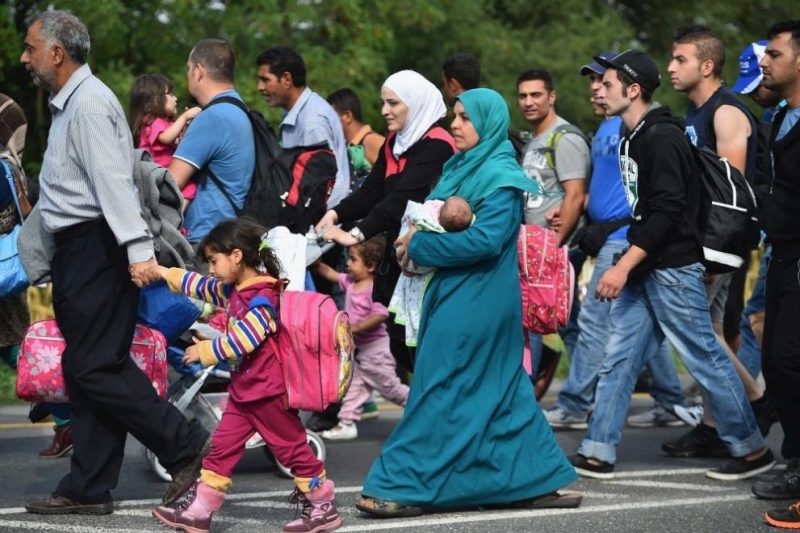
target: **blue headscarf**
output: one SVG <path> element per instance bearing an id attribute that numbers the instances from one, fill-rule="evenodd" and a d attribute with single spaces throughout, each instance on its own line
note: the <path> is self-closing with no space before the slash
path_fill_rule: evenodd
<path id="1" fill-rule="evenodd" d="M 516 161 L 513 147 L 508 138 L 509 114 L 506 102 L 495 90 L 479 88 L 464 92 L 457 98 L 462 104 L 480 139 L 477 145 L 465 152 L 458 152 L 445 163 L 441 178 L 427 199 L 438 199 L 443 200 L 454 195 L 465 198 L 474 208 L 476 201 L 488 197 L 499 188 L 515 188 L 540 196 L 544 195 L 537 181 L 528 177 Z"/>

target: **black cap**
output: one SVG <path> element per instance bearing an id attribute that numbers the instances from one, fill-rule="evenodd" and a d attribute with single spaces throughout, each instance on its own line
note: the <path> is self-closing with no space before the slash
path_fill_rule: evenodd
<path id="1" fill-rule="evenodd" d="M 597 74 L 601 76 L 605 73 L 606 67 L 602 65 L 596 61 L 592 61 L 594 62 L 582 66 L 579 71 L 579 74 L 583 76 L 589 75 L 591 73 Z M 617 54 L 616 52 L 603 52 L 596 56 L 602 58 L 605 60 L 610 60 L 614 58 Z"/>
<path id="2" fill-rule="evenodd" d="M 638 50 L 628 50 L 621 53 L 609 60 L 599 56 L 595 56 L 595 60 L 601 65 L 607 68 L 612 68 L 623 72 L 646 91 L 653 94 L 660 84 L 661 78 L 658 68 L 654 60 L 650 56 L 643 52 Z"/>

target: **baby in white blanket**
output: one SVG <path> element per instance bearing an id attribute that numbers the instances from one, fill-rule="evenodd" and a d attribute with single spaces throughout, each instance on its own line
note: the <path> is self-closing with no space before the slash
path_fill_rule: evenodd
<path id="1" fill-rule="evenodd" d="M 418 230 L 440 233 L 462 231 L 473 223 L 473 214 L 469 203 L 461 197 L 453 196 L 444 201 L 438 200 L 429 200 L 422 204 L 409 200 L 401 222 L 400 238 L 407 233 L 411 224 L 415 224 Z M 405 326 L 407 346 L 416 346 L 421 310 L 421 306 L 425 288 L 435 268 L 419 266 L 409 259 L 406 271 L 417 275 L 411 276 L 400 276 L 388 309 L 396 315 L 395 322 Z"/>

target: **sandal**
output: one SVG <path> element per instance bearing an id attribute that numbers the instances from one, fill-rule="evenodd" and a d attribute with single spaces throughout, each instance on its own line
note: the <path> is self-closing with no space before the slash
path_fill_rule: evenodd
<path id="1" fill-rule="evenodd" d="M 383 518 L 410 517 L 421 516 L 424 512 L 421 507 L 406 505 L 390 500 L 385 500 L 368 496 L 362 494 L 355 505 L 358 510 L 376 517 Z"/>
<path id="2" fill-rule="evenodd" d="M 509 507 L 521 509 L 538 509 L 561 508 L 576 508 L 580 506 L 582 502 L 582 494 L 578 492 L 564 492 L 554 491 L 554 492 L 538 497 L 512 502 Z"/>

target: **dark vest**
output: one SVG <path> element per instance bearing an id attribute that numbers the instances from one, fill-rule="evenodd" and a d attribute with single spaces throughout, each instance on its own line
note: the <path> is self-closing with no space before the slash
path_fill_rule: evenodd
<path id="1" fill-rule="evenodd" d="M 695 146 L 708 148 L 715 153 L 717 152 L 717 140 L 714 128 L 714 115 L 721 105 L 731 105 L 742 111 L 749 118 L 751 129 L 751 134 L 748 140 L 746 163 L 744 176 L 752 183 L 755 178 L 757 160 L 758 140 L 758 121 L 749 110 L 730 89 L 722 85 L 700 108 L 696 108 L 690 100 L 686 118 L 686 132 Z"/>

